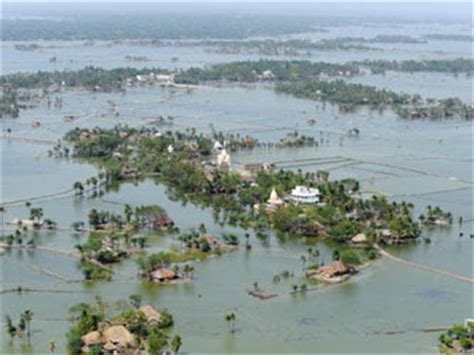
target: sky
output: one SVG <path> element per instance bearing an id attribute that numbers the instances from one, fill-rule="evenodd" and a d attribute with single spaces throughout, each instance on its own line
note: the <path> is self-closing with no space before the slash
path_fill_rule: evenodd
<path id="1" fill-rule="evenodd" d="M 404 17 L 409 17 L 442 19 L 446 17 L 464 22 L 472 22 L 472 3 L 468 0 L 453 2 L 434 0 L 422 0 L 414 1 L 402 0 L 398 1 L 370 0 L 349 0 L 341 1 L 319 0 L 303 0 L 295 2 L 276 0 L 262 0 L 258 2 L 243 0 L 236 2 L 228 0 L 208 0 L 204 2 L 196 0 L 177 0 L 173 1 L 151 0 L 132 1 L 128 0 L 83 0 L 79 2 L 72 0 L 2 0 L 2 16 L 6 18 L 20 16 L 43 16 L 47 17 L 67 15 L 72 16 L 82 13 L 92 13 L 103 12 L 112 14 L 118 11 L 129 13 L 152 12 L 169 13 L 220 13 L 245 15 L 249 13 L 265 14 L 308 15 L 312 14 L 337 16 L 341 15 L 352 16 L 385 16 L 398 15 Z M 117 6 L 109 6 L 113 2 Z"/>

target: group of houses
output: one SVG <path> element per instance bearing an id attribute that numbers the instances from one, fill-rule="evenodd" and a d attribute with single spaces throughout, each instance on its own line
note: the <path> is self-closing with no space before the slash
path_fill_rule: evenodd
<path id="1" fill-rule="evenodd" d="M 142 85 L 155 85 L 170 86 L 174 84 L 174 74 L 157 74 L 151 73 L 146 75 L 137 75 L 133 78 L 129 78 L 126 82 L 127 86 Z"/>
<path id="2" fill-rule="evenodd" d="M 81 338 L 82 346 L 81 352 L 86 353 L 90 353 L 92 349 L 100 348 L 102 354 L 122 354 L 131 353 L 131 349 L 135 347 L 135 335 L 131 332 L 122 324 L 107 324 L 102 324 L 103 330 L 97 330 L 88 333 Z M 139 311 L 145 316 L 148 326 L 160 326 L 162 317 L 160 313 L 150 305 L 144 305 L 139 308 Z"/>

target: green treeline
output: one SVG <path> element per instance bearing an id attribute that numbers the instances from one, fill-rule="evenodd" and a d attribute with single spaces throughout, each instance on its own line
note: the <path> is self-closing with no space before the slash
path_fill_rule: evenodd
<path id="1" fill-rule="evenodd" d="M 360 62 L 356 62 L 353 64 L 357 66 L 359 65 L 364 66 L 369 68 L 373 74 L 382 74 L 389 70 L 393 71 L 412 72 L 433 72 L 452 73 L 456 74 L 461 73 L 472 75 L 474 71 L 474 59 L 457 58 L 452 60 L 424 60 L 420 61 L 412 60 L 399 61 L 377 60 L 368 60 Z"/>
<path id="2" fill-rule="evenodd" d="M 39 71 L 35 73 L 17 73 L 0 77 L 0 85 L 8 84 L 14 89 L 31 89 L 48 88 L 52 86 L 76 87 L 96 91 L 112 91 L 122 89 L 127 79 L 140 75 L 148 74 L 152 72 L 158 74 L 166 71 L 157 68 L 151 69 L 145 68 L 141 69 L 137 69 L 129 67 L 110 69 L 106 69 L 89 66 L 76 71 L 55 71 L 53 72 Z"/>

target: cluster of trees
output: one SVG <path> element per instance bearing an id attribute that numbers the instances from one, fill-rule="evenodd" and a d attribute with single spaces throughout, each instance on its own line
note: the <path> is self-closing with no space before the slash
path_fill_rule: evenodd
<path id="1" fill-rule="evenodd" d="M 14 325 L 13 321 L 10 315 L 5 315 L 5 324 L 6 330 L 12 340 L 15 337 L 26 338 L 29 343 L 31 336 L 31 322 L 33 318 L 34 313 L 28 309 L 21 313 L 18 325 Z"/>
<path id="2" fill-rule="evenodd" d="M 266 15 L 259 15 L 237 16 L 221 14 L 217 16 L 213 14 L 162 14 L 153 11 L 149 13 L 130 13 L 119 16 L 110 16 L 87 14 L 88 15 L 74 14 L 74 19 L 65 19 L 59 22 L 46 19 L 5 19 L 3 37 L 5 41 L 42 40 L 113 40 L 154 38 L 154 39 L 219 38 L 245 38 L 249 36 L 264 35 L 278 35 L 290 33 L 318 31 L 314 26 L 319 23 L 332 24 L 325 18 L 314 19 L 314 17 L 302 16 L 295 16 L 293 22 L 282 16 Z M 333 18 L 333 21 L 341 22 L 338 18 Z"/>
<path id="3" fill-rule="evenodd" d="M 352 75 L 356 74 L 360 71 L 356 66 L 349 64 L 337 64 L 321 62 L 297 61 L 258 60 L 260 61 L 245 61 L 214 65 L 206 68 L 191 68 L 175 75 L 175 83 L 196 84 L 207 81 L 219 81 L 224 80 L 238 82 L 255 82 L 263 78 L 264 79 L 282 81 L 295 81 L 305 79 L 318 78 L 323 74 L 332 76 L 339 75 Z M 266 71 L 271 71 L 272 74 L 267 77 L 261 75 Z"/>
<path id="4" fill-rule="evenodd" d="M 138 138 L 134 138 L 136 146 L 134 160 L 137 168 L 145 173 L 159 173 L 161 181 L 170 186 L 176 197 L 213 207 L 215 218 L 222 224 L 239 225 L 245 228 L 252 227 L 262 230 L 271 226 L 279 231 L 307 235 L 326 235 L 335 240 L 345 243 L 356 234 L 368 229 L 390 228 L 395 235 L 401 239 L 418 236 L 418 225 L 411 217 L 411 209 L 405 204 L 391 204 L 383 199 L 362 200 L 352 198 L 351 194 L 358 192 L 359 184 L 355 179 L 347 179 L 340 181 L 328 181 L 327 173 L 323 172 L 304 174 L 300 171 L 258 171 L 255 175 L 253 183 L 241 178 L 236 172 L 218 169 L 210 170 L 201 163 L 208 161 L 207 151 L 193 149 L 189 144 L 189 135 L 183 142 L 172 136 L 166 135 L 158 137 L 145 136 Z M 281 197 L 297 185 L 320 188 L 326 206 L 302 206 L 289 204 L 277 209 L 273 214 L 268 214 L 263 211 L 255 212 L 254 205 L 265 205 L 273 187 Z M 172 160 L 166 148 L 171 142 L 175 148 Z M 126 157 L 122 164 L 132 164 L 131 160 Z M 121 144 L 129 144 L 128 139 L 123 139 Z M 112 134 L 113 129 L 104 134 Z"/>
<path id="5" fill-rule="evenodd" d="M 158 227 L 156 223 L 159 219 L 164 217 L 168 218 L 166 212 L 162 207 L 157 205 L 139 206 L 134 208 L 127 204 L 124 207 L 123 214 L 119 214 L 108 211 L 100 211 L 93 209 L 89 212 L 88 217 L 90 227 L 94 230 L 101 229 L 122 229 L 127 226 L 131 230 L 138 228 L 153 228 Z"/>
<path id="6" fill-rule="evenodd" d="M 14 90 L 10 90 L 8 91 L 4 91 L 0 97 L 0 118 L 6 117 L 10 117 L 14 118 L 18 117 L 20 110 L 17 92 Z"/>
<path id="7" fill-rule="evenodd" d="M 448 98 L 433 101 L 430 105 L 420 105 L 416 104 L 408 107 L 398 106 L 395 107 L 395 111 L 400 117 L 408 119 L 415 119 L 424 118 L 434 120 L 444 119 L 456 117 L 468 120 L 472 120 L 474 116 L 474 106 L 463 103 L 459 98 Z"/>
<path id="8" fill-rule="evenodd" d="M 436 224 L 441 225 L 451 225 L 453 222 L 453 217 L 451 212 L 447 211 L 443 211 L 439 206 L 435 206 L 434 209 L 431 205 L 427 205 L 427 212 L 426 216 L 422 213 L 419 217 L 420 222 L 427 225 L 432 225 Z M 462 225 L 462 218 L 460 223 Z"/>
<path id="9" fill-rule="evenodd" d="M 339 105 L 342 110 L 349 111 L 354 109 L 358 106 L 369 106 L 375 108 L 383 108 L 388 105 L 405 105 L 410 103 L 412 98 L 407 94 L 398 94 L 392 91 L 359 84 L 348 83 L 342 80 L 326 81 L 318 81 L 303 80 L 295 82 L 281 82 L 276 84 L 276 91 L 292 95 L 298 97 L 328 102 Z"/>
<path id="10" fill-rule="evenodd" d="M 434 33 L 436 34 L 427 34 L 423 37 L 432 40 L 454 41 L 458 41 L 473 42 L 474 40 L 474 36 L 470 35 L 456 34 L 439 34 Z"/>
<path id="11" fill-rule="evenodd" d="M 459 117 L 472 119 L 473 108 L 457 99 L 438 100 L 425 106 L 419 106 L 420 97 L 359 84 L 348 83 L 342 80 L 329 81 L 321 80 L 323 76 L 352 76 L 361 72 L 361 66 L 368 66 L 374 72 L 383 72 L 387 70 L 412 71 L 434 71 L 472 74 L 473 60 L 459 58 L 454 60 L 401 61 L 369 61 L 340 64 L 304 61 L 280 61 L 270 60 L 248 61 L 220 64 L 202 68 L 192 68 L 177 72 L 174 78 L 175 82 L 181 84 L 197 84 L 208 81 L 254 82 L 261 80 L 276 80 L 275 90 L 298 97 L 330 102 L 339 106 L 342 111 L 352 111 L 359 106 L 369 106 L 375 109 L 382 109 L 387 106 L 391 106 L 400 117 L 409 118 L 438 118 Z M 101 68 L 87 67 L 77 71 L 62 71 L 12 74 L 0 77 L 0 84 L 9 85 L 12 89 L 9 94 L 4 94 L 0 106 L 1 112 L 17 115 L 21 107 L 16 103 L 15 89 L 20 88 L 33 89 L 40 88 L 47 89 L 51 87 L 79 87 L 95 91 L 125 90 L 127 83 L 138 75 L 147 75 L 151 73 L 169 73 L 169 71 L 153 68 L 136 69 L 132 68 L 118 68 L 107 70 Z M 101 135 L 97 139 L 88 141 L 78 148 L 78 156 L 83 149 L 85 154 L 94 154 L 98 157 L 106 155 L 107 151 L 97 150 L 101 140 L 108 138 L 111 148 L 119 137 Z M 212 142 L 206 149 L 212 149 Z"/>
<path id="12" fill-rule="evenodd" d="M 158 252 L 145 256 L 141 256 L 136 260 L 139 271 L 139 275 L 150 280 L 152 272 L 158 269 L 165 268 L 171 268 L 178 275 L 180 275 L 188 279 L 192 279 L 195 271 L 195 267 L 189 264 L 185 264 L 181 266 L 177 264 L 188 260 L 188 257 L 180 255 L 170 252 Z M 172 267 L 171 266 L 174 263 Z"/>
<path id="13" fill-rule="evenodd" d="M 130 302 L 120 301 L 114 305 L 110 305 L 103 301 L 101 297 L 97 296 L 95 304 L 81 303 L 69 309 L 73 322 L 67 334 L 67 348 L 69 353 L 76 354 L 82 353 L 82 349 L 84 345 L 81 338 L 85 335 L 95 331 L 102 333 L 104 330 L 113 325 L 122 325 L 134 336 L 135 340 L 133 343 L 134 350 L 141 352 L 146 350 L 151 354 L 157 354 L 163 351 L 174 351 L 176 354 L 182 346 L 182 340 L 179 335 L 175 335 L 172 339 L 164 329 L 173 326 L 173 319 L 171 314 L 166 310 L 159 311 L 161 316 L 159 324 L 151 323 L 148 321 L 146 315 L 140 310 L 141 298 L 139 295 L 131 295 L 129 301 Z M 102 353 L 103 350 L 100 345 L 94 345 L 88 350 L 92 353 Z M 119 314 L 111 314 L 113 309 L 119 309 Z"/>
<path id="14" fill-rule="evenodd" d="M 318 146 L 318 142 L 316 140 L 313 136 L 300 135 L 296 130 L 295 132 L 287 134 L 288 135 L 284 138 L 280 139 L 279 143 L 277 143 L 277 146 L 282 147 L 311 147 Z"/>
<path id="15" fill-rule="evenodd" d="M 439 336 L 439 343 L 449 349 L 454 349 L 456 353 L 461 349 L 465 352 L 473 351 L 472 350 L 474 347 L 474 342 L 472 336 L 474 333 L 474 324 L 471 323 L 466 327 L 460 324 L 456 324 L 446 331 Z"/>
<path id="16" fill-rule="evenodd" d="M 409 118 L 413 119 L 422 118 L 434 119 L 449 118 L 455 117 L 465 119 L 472 120 L 474 116 L 474 111 L 473 107 L 464 103 L 459 98 L 452 98 L 437 100 L 427 100 L 428 104 L 419 104 L 422 99 L 419 95 L 412 95 L 400 93 L 385 89 L 378 89 L 374 87 L 360 84 L 348 83 L 342 80 L 326 81 L 317 80 L 310 81 L 302 80 L 304 81 L 286 82 L 278 82 L 275 87 L 276 91 L 292 95 L 297 97 L 332 103 L 338 105 L 339 109 L 344 112 L 349 112 L 353 111 L 360 106 L 367 106 L 373 109 L 382 110 L 388 106 L 392 108 L 396 114 L 402 118 Z"/>
<path id="17" fill-rule="evenodd" d="M 105 92 L 118 90 L 122 90 L 127 79 L 136 77 L 138 75 L 147 75 L 151 73 L 160 74 L 168 72 L 157 68 L 146 68 L 138 69 L 129 67 L 121 68 L 106 69 L 89 66 L 82 69 L 74 71 L 73 70 L 55 71 L 53 72 L 39 71 L 35 73 L 16 73 L 3 76 L 0 77 L 0 85 L 9 85 L 14 89 L 20 88 L 29 89 L 43 89 L 47 90 L 51 87 L 82 88 L 93 91 L 105 91 Z"/>
<path id="18" fill-rule="evenodd" d="M 471 76 L 474 72 L 474 59 L 458 58 L 450 60 L 446 59 L 428 60 L 423 60 L 419 61 L 415 60 L 394 61 L 384 60 L 367 60 L 360 62 L 355 62 L 354 65 L 368 67 L 373 74 L 383 74 L 387 71 L 417 72 L 434 72 L 451 73 L 455 74 L 464 73 Z"/>
<path id="19" fill-rule="evenodd" d="M 263 55 L 268 56 L 277 56 L 281 55 L 288 56 L 311 56 L 313 51 L 344 50 L 373 50 L 375 49 L 358 43 L 337 38 L 335 39 L 325 39 L 315 42 L 300 39 L 280 40 L 267 39 L 261 40 L 231 41 L 201 41 L 193 44 L 196 45 L 216 48 L 215 52 L 226 54 L 238 54 L 242 53 Z"/>

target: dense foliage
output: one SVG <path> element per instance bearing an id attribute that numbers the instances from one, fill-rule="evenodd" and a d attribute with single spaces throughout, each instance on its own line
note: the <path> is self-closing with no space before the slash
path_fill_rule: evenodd
<path id="1" fill-rule="evenodd" d="M 163 183 L 170 187 L 170 193 L 176 198 L 212 207 L 216 218 L 220 223 L 260 229 L 271 228 L 281 232 L 309 236 L 325 236 L 341 243 L 348 243 L 354 235 L 364 231 L 376 237 L 382 228 L 391 229 L 390 237 L 399 240 L 415 238 L 419 235 L 419 225 L 411 216 L 411 205 L 391 203 L 384 199 L 361 200 L 350 196 L 358 190 L 358 183 L 352 179 L 340 181 L 327 181 L 327 174 L 303 173 L 299 171 L 286 171 L 282 170 L 270 171 L 259 170 L 254 174 L 253 183 L 231 170 L 221 169 L 212 166 L 212 155 L 207 151 L 199 150 L 195 141 L 209 139 L 200 135 L 185 134 L 178 132 L 157 136 L 146 134 L 139 134 L 137 130 L 123 128 L 127 130 L 129 139 L 122 139 L 115 150 L 125 153 L 117 164 L 133 167 L 144 175 L 152 173 Z M 273 187 L 282 197 L 297 185 L 319 187 L 326 205 L 296 205 L 289 203 L 273 211 L 266 210 L 264 207 Z M 74 145 L 82 146 L 83 142 L 95 138 L 80 139 L 77 130 L 67 135 Z M 122 130 L 118 127 L 114 129 L 100 131 L 97 135 L 113 135 L 125 137 Z M 107 157 L 101 157 L 100 162 L 106 165 L 108 161 L 116 159 L 112 148 Z M 95 160 L 96 156 L 81 155 L 82 158 Z M 166 147 L 171 144 L 175 151 L 169 152 Z M 130 151 L 122 150 L 126 146 Z"/>
<path id="2" fill-rule="evenodd" d="M 104 353 L 102 347 L 109 339 L 103 339 L 103 345 L 89 345 L 84 343 L 83 337 L 96 331 L 99 337 L 105 337 L 106 329 L 116 326 L 123 326 L 125 329 L 134 339 L 131 343 L 120 333 L 114 336 L 114 341 L 118 344 L 127 342 L 130 350 L 143 351 L 148 347 L 150 353 L 157 354 L 164 350 L 168 350 L 171 345 L 169 342 L 169 335 L 163 332 L 162 328 L 167 328 L 173 325 L 173 319 L 171 314 L 166 310 L 160 310 L 160 323 L 150 322 L 145 313 L 139 308 L 141 301 L 139 296 L 130 296 L 130 304 L 124 301 L 119 301 L 112 305 L 107 304 L 97 295 L 95 304 L 81 303 L 71 307 L 69 311 L 72 317 L 73 322 L 67 334 L 67 349 L 70 354 L 75 354 L 84 353 L 84 346 L 92 353 Z"/>
<path id="3" fill-rule="evenodd" d="M 244 16 L 220 15 L 207 15 L 143 13 L 137 14 L 132 12 L 118 16 L 101 14 L 76 15 L 59 21 L 44 19 L 3 19 L 3 40 L 10 41 L 37 40 L 109 40 L 155 38 L 165 39 L 174 38 L 243 38 L 253 35 L 276 35 L 299 32 L 316 31 L 317 20 L 313 17 L 299 16 L 290 21 L 286 18 L 281 16 L 259 15 Z"/>
<path id="4" fill-rule="evenodd" d="M 413 73 L 414 72 L 437 72 L 452 73 L 456 74 L 461 73 L 472 75 L 474 71 L 474 59 L 457 58 L 452 60 L 424 60 L 420 61 L 412 60 L 399 61 L 377 60 L 369 60 L 353 63 L 356 65 L 361 65 L 367 67 L 375 74 L 382 74 L 389 70 L 394 71 L 400 71 Z"/>

